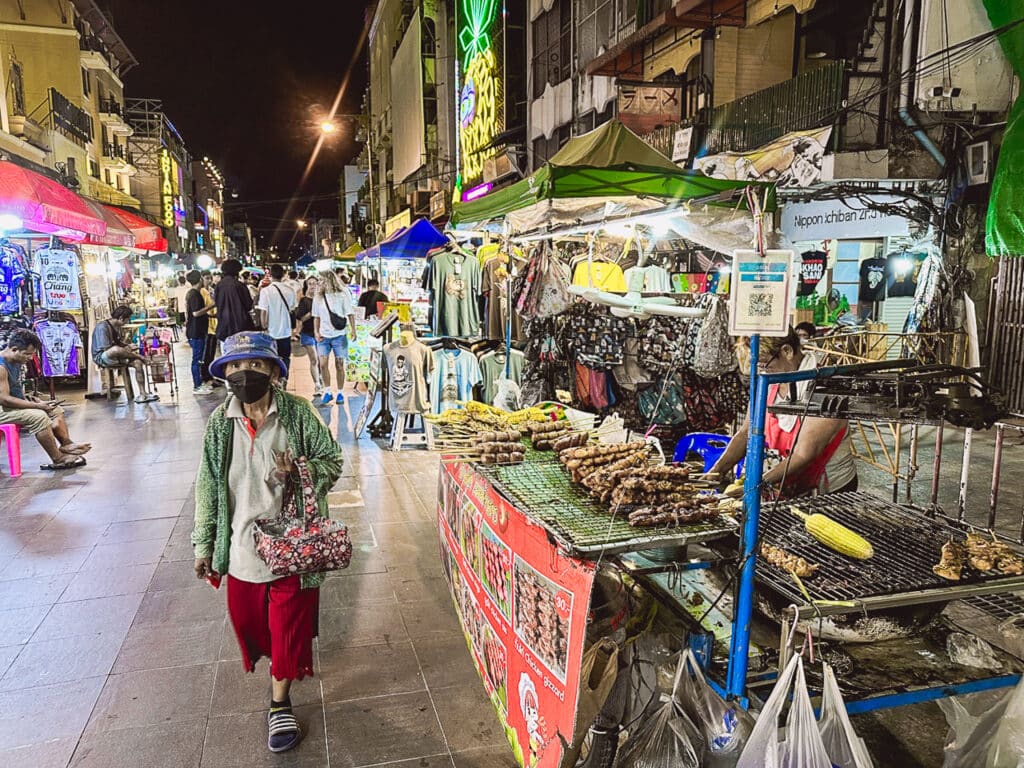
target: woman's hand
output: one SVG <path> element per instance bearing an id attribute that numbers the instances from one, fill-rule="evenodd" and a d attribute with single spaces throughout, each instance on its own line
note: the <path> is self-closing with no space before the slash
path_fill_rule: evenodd
<path id="1" fill-rule="evenodd" d="M 215 573 L 212 569 L 212 557 L 195 558 L 194 568 L 197 578 L 201 580 L 205 578 L 206 576 Z"/>
<path id="2" fill-rule="evenodd" d="M 274 478 L 278 483 L 283 484 L 295 469 L 294 458 L 289 448 L 282 453 L 274 452 L 275 468 L 272 474 Z"/>

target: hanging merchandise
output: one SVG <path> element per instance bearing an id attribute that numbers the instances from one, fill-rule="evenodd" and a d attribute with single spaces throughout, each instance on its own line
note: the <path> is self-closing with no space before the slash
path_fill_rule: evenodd
<path id="1" fill-rule="evenodd" d="M 22 295 L 25 278 L 27 274 L 25 251 L 19 246 L 9 241 L 0 241 L 0 315 L 9 315 L 21 312 L 23 306 Z"/>
<path id="2" fill-rule="evenodd" d="M 461 408 L 460 402 L 473 400 L 473 387 L 483 382 L 478 360 L 471 352 L 461 349 L 440 349 L 433 352 L 434 366 L 431 384 L 432 409 L 435 414 L 448 410 Z"/>
<path id="3" fill-rule="evenodd" d="M 566 353 L 567 342 L 555 319 L 539 319 L 526 322 L 524 326 L 524 334 L 527 341 L 527 346 L 524 352 L 524 367 L 522 375 L 522 404 L 528 406 L 542 402 L 562 400 L 558 392 L 565 392 L 567 398 L 570 387 L 568 359 Z"/>
<path id="4" fill-rule="evenodd" d="M 683 318 L 660 316 L 652 316 L 641 327 L 639 333 L 640 341 L 638 355 L 638 363 L 651 373 L 662 374 L 681 368 L 693 360 L 696 354 L 696 334 L 690 332 L 696 322 Z"/>
<path id="5" fill-rule="evenodd" d="M 710 378 L 719 376 L 737 369 L 738 365 L 728 327 L 729 315 L 726 300 L 715 298 L 712 302 L 706 317 L 693 324 L 699 326 L 696 335 L 695 354 L 692 361 L 692 368 L 697 375 Z"/>
<path id="6" fill-rule="evenodd" d="M 72 320 L 53 320 L 43 319 L 34 323 L 33 330 L 42 342 L 41 356 L 42 360 L 42 374 L 46 377 L 75 377 L 81 374 L 81 362 L 84 351 L 82 339 L 78 326 Z"/>
<path id="7" fill-rule="evenodd" d="M 546 243 L 535 248 L 525 267 L 513 282 L 512 293 L 515 303 L 516 312 L 526 319 L 554 317 L 567 310 L 572 305 L 572 297 L 569 292 L 569 267 L 559 259 L 557 254 Z"/>
<path id="8" fill-rule="evenodd" d="M 872 768 L 873 764 L 866 745 L 854 730 L 845 706 L 834 671 L 827 662 L 823 667 L 824 681 L 819 729 L 823 743 L 834 768 Z"/>
<path id="9" fill-rule="evenodd" d="M 869 305 L 874 302 L 884 301 L 886 297 L 886 276 L 887 262 L 885 258 L 875 257 L 863 261 L 859 268 L 860 283 L 858 295 L 858 304 Z"/>
<path id="10" fill-rule="evenodd" d="M 634 333 L 632 320 L 614 317 L 606 307 L 597 307 L 589 303 L 582 302 L 573 306 L 567 314 L 567 328 L 571 341 L 571 348 L 577 361 L 596 370 L 607 371 L 624 363 L 623 350 L 625 339 Z"/>
<path id="11" fill-rule="evenodd" d="M 510 261 L 506 255 L 498 253 L 491 256 L 484 264 L 482 270 L 481 289 L 486 299 L 486 322 L 485 337 L 494 340 L 505 340 L 510 307 L 509 300 L 509 275 Z M 512 338 L 521 338 L 519 315 L 512 311 Z"/>
<path id="12" fill-rule="evenodd" d="M 618 264 L 606 261 L 588 260 L 583 260 L 576 265 L 573 274 L 572 284 L 581 287 L 592 287 L 609 292 L 625 293 L 628 289 L 623 270 Z"/>
<path id="13" fill-rule="evenodd" d="M 427 346 L 414 338 L 410 333 L 407 338 L 403 332 L 403 339 L 386 345 L 383 351 L 389 374 L 389 405 L 393 413 L 403 412 L 426 413 L 431 409 L 427 386 L 428 378 L 434 371 L 434 354 Z"/>
<path id="14" fill-rule="evenodd" d="M 40 307 L 49 310 L 82 310 L 82 300 L 79 282 L 78 256 L 73 250 L 64 249 L 44 248 L 36 251 L 34 257 L 35 271 L 39 274 L 40 288 Z"/>
<path id="15" fill-rule="evenodd" d="M 664 267 L 653 265 L 644 267 L 638 266 L 627 269 L 624 274 L 624 279 L 628 290 L 644 293 L 672 293 L 672 280 L 668 272 Z"/>
<path id="16" fill-rule="evenodd" d="M 818 285 L 824 278 L 827 260 L 827 254 L 822 251 L 808 251 L 801 254 L 801 261 L 798 286 L 798 297 L 810 296 L 815 293 Z"/>
<path id="17" fill-rule="evenodd" d="M 433 256 L 431 278 L 435 304 L 435 330 L 437 335 L 467 338 L 478 335 L 480 327 L 480 321 L 477 301 L 481 290 L 481 271 L 477 258 L 462 251 L 446 250 Z"/>
<path id="18" fill-rule="evenodd" d="M 616 383 L 620 388 L 630 391 L 635 391 L 640 386 L 650 384 L 651 380 L 650 373 L 639 364 L 640 339 L 634 337 L 629 337 L 625 341 L 623 349 L 623 364 L 614 368 L 613 373 Z"/>
<path id="19" fill-rule="evenodd" d="M 918 253 L 901 252 L 889 254 L 886 258 L 887 265 L 886 274 L 886 293 L 889 298 L 908 297 L 913 297 L 916 292 L 918 279 L 925 256 Z"/>
<path id="20" fill-rule="evenodd" d="M 480 358 L 479 362 L 483 379 L 483 395 L 485 404 L 493 405 L 497 392 L 497 385 L 500 380 L 508 378 L 517 384 L 521 383 L 524 360 L 524 354 L 514 349 L 508 354 L 502 349 L 487 353 Z M 506 365 L 510 374 L 506 377 Z"/>

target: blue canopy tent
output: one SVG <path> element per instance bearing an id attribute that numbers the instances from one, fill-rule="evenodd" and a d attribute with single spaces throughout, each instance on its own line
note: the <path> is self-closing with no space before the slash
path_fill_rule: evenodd
<path id="1" fill-rule="evenodd" d="M 424 257 L 428 251 L 443 246 L 448 242 L 446 236 L 434 227 L 429 220 L 420 218 L 407 227 L 397 231 L 388 238 L 365 250 L 357 256 L 357 261 L 368 259 L 411 258 Z"/>

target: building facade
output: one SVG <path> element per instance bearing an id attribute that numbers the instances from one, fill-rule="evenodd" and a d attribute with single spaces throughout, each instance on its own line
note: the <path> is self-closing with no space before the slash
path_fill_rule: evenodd
<path id="1" fill-rule="evenodd" d="M 191 167 L 194 232 L 196 250 L 200 253 L 206 253 L 218 260 L 226 256 L 226 248 L 224 230 L 224 178 L 222 173 L 210 159 L 204 156 L 201 160 L 194 160 Z"/>

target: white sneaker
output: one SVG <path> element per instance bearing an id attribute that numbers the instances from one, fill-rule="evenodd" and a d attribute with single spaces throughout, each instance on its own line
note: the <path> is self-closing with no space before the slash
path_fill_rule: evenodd
<path id="1" fill-rule="evenodd" d="M 143 404 L 149 401 L 147 395 L 139 395 L 134 398 L 134 404 Z"/>
<path id="2" fill-rule="evenodd" d="M 214 389 L 209 385 L 204 383 L 197 388 L 193 391 L 195 395 L 210 395 L 214 393 Z"/>

